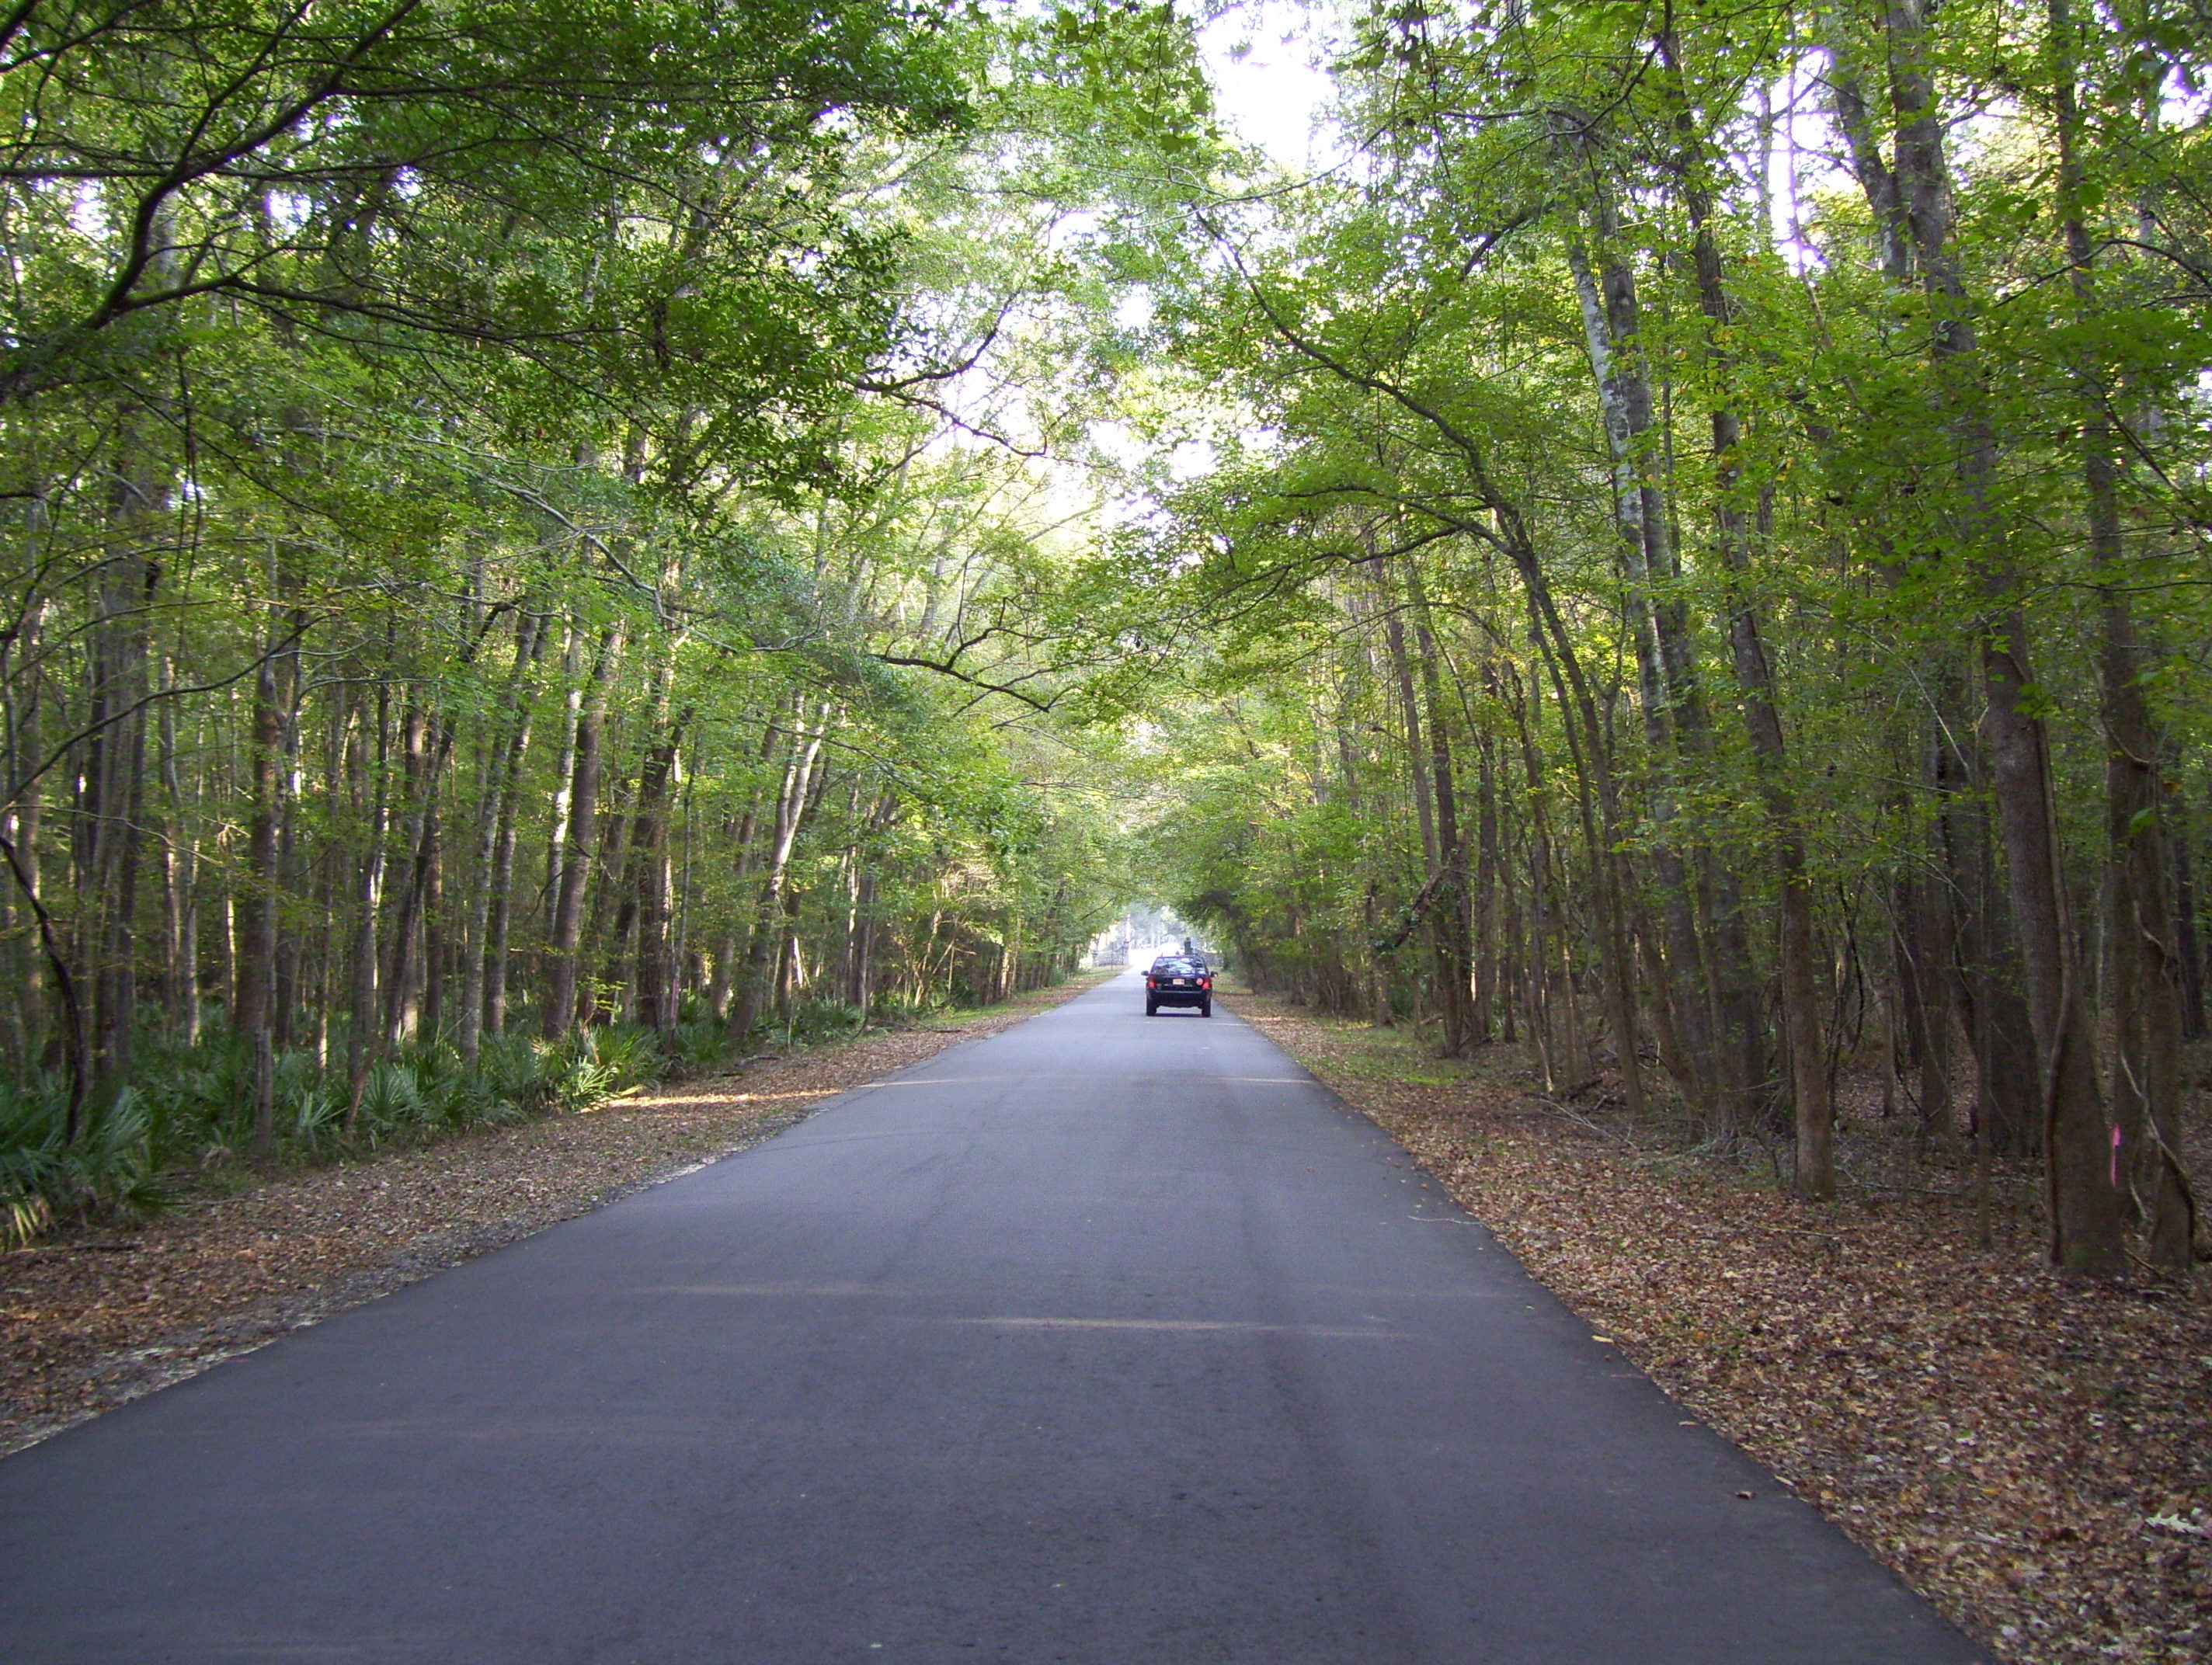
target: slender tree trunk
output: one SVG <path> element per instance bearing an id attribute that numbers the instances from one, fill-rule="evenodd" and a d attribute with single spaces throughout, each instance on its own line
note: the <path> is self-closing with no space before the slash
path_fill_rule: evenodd
<path id="1" fill-rule="evenodd" d="M 2119 463 L 2107 409 L 2111 389 L 2093 361 L 2079 370 L 2083 407 L 2081 439 L 2089 544 L 2100 586 L 2101 635 L 2100 665 L 2106 758 L 2108 861 L 2106 884 L 2109 1000 L 2114 1030 L 2114 1132 L 2134 1203 L 2145 1216 L 2145 1259 L 2161 1272 L 2186 1273 L 2193 1259 L 2196 1209 L 2182 1153 L 2181 996 L 2160 759 L 2164 746 L 2143 691 L 2145 661 L 2130 607 L 2118 495 Z M 2047 0 L 2050 51 L 2055 62 L 2059 201 L 2077 316 L 2092 327 L 2098 313 L 2093 242 L 2081 206 L 2084 186 L 2075 77 L 2075 27 L 2067 0 Z"/>
<path id="2" fill-rule="evenodd" d="M 1490 735 L 1479 732 L 1474 735 L 1478 755 L 1477 796 L 1478 851 L 1474 905 L 1475 985 L 1473 1038 L 1477 1044 L 1487 1044 L 1492 1040 L 1498 994 L 1496 916 L 1501 874 L 1493 744 Z"/>
<path id="3" fill-rule="evenodd" d="M 244 942 L 237 1027 L 251 1048 L 253 1064 L 252 1145 L 257 1158 L 267 1159 L 274 1149 L 273 1027 L 276 981 L 279 817 L 279 770 L 283 740 L 276 665 L 273 651 L 265 656 L 255 681 L 250 762 L 251 796 Z"/>
<path id="4" fill-rule="evenodd" d="M 631 978 L 630 945 L 636 921 L 636 889 L 629 865 L 629 838 L 633 823 L 634 796 L 619 774 L 610 789 L 603 784 L 600 806 L 601 844 L 593 866 L 605 880 L 594 893 L 586 916 L 585 943 L 599 950 L 605 974 L 597 987 L 586 987 L 578 997 L 578 1022 L 586 1024 L 630 1018 L 635 988 Z"/>
<path id="5" fill-rule="evenodd" d="M 1425 599 L 1421 595 L 1418 572 L 1408 566 L 1409 592 L 1417 608 L 1416 630 L 1427 720 L 1429 750 L 1426 764 L 1431 774 L 1441 881 L 1440 892 L 1430 913 L 1440 993 L 1445 1056 L 1462 1056 L 1474 1041 L 1472 996 L 1473 959 L 1464 854 L 1459 833 L 1457 796 L 1441 687 L 1439 648 L 1428 622 Z"/>
<path id="6" fill-rule="evenodd" d="M 1425 889 L 1431 896 L 1444 882 L 1443 856 L 1437 829 L 1433 794 L 1434 780 L 1424 741 L 1423 721 L 1401 618 L 1392 598 L 1382 591 L 1379 570 L 1375 579 L 1385 611 L 1385 637 L 1406 730 L 1409 776 L 1412 782 L 1424 856 Z M 1440 949 L 1433 969 L 1440 1012 L 1449 1006 L 1448 976 Z M 1445 1020 L 1448 1051 L 1452 1024 L 1448 1016 Z M 1415 1012 L 1417 1033 L 1420 1014 L 1418 1000 Z"/>
<path id="7" fill-rule="evenodd" d="M 161 780 L 167 806 L 164 841 L 165 914 L 169 937 L 168 997 L 173 1004 L 179 1038 L 188 1046 L 198 1042 L 203 1020 L 198 975 L 198 860 L 196 829 L 191 823 L 179 757 L 176 701 L 163 700 L 160 724 Z M 161 671 L 164 687 L 174 685 L 174 667 L 165 659 Z"/>
<path id="8" fill-rule="evenodd" d="M 669 933 L 672 917 L 672 877 L 668 833 L 668 797 L 682 738 L 691 713 L 680 713 L 666 733 L 648 751 L 641 771 L 630 858 L 635 878 L 637 1021 L 663 1034 L 673 1033 L 678 1021 L 678 998 Z"/>
<path id="9" fill-rule="evenodd" d="M 1728 632 L 1746 732 L 1754 760 L 1779 886 L 1779 994 L 1795 1124 L 1797 1188 L 1805 1195 L 1826 1199 L 1834 1193 L 1833 1120 L 1818 1001 L 1817 944 L 1804 836 L 1789 780 L 1789 763 L 1775 684 L 1751 590 L 1754 518 L 1763 532 L 1768 495 L 1760 489 L 1756 517 L 1744 504 L 1743 429 L 1729 385 L 1735 364 L 1723 343 L 1733 311 L 1711 221 L 1711 164 L 1688 100 L 1670 25 L 1657 39 L 1678 105 L 1673 172 L 1691 224 L 1695 283 L 1706 325 L 1706 366 L 1716 384 L 1709 408 L 1717 484 L 1717 542 L 1724 573 Z"/>
<path id="10" fill-rule="evenodd" d="M 422 837 L 416 868 L 422 948 L 418 1017 L 413 1027 L 434 1041 L 443 1038 L 449 963 L 447 921 L 444 902 L 445 872 L 444 808 L 446 768 L 456 735 L 450 723 L 441 719 L 435 723 L 438 737 L 426 790 Z"/>
<path id="11" fill-rule="evenodd" d="M 779 968 L 787 867 L 810 799 L 809 789 L 823 738 L 822 726 L 810 728 L 805 720 L 804 699 L 793 702 L 798 720 L 789 738 L 787 757 L 751 933 L 730 1023 L 730 1032 L 742 1042 L 757 1020 L 763 996 L 777 992 L 770 984 L 771 973 Z"/>
<path id="12" fill-rule="evenodd" d="M 2193 865 L 2191 821 L 2185 799 L 2172 805 L 2174 825 L 2171 848 L 2174 873 L 2176 933 L 2183 1000 L 2185 1040 L 2203 1040 L 2206 1031 L 2206 1009 L 2202 943 L 2197 922 L 2198 902 Z"/>
<path id="13" fill-rule="evenodd" d="M 1977 1064 L 1976 1133 L 2000 1152 L 2025 1155 L 2042 1149 L 2043 1093 L 2009 901 L 1995 876 L 1984 802 L 1990 796 L 1990 769 L 1974 744 L 1978 726 L 1964 659 L 1951 647 L 1929 653 L 1921 671 L 1931 706 L 1922 779 L 1937 806 L 1939 888 L 1923 896 L 1920 916 L 1929 936 L 1914 951 L 1923 978 L 1926 1031 L 1935 1046 L 1923 1064 L 1923 1120 L 1947 1115 L 1949 1030 L 1954 1012 L 1972 1036 Z M 1828 46 L 1832 106 L 1878 229 L 1880 260 L 1885 276 L 1900 294 L 1914 280 L 1921 233 L 1942 228 L 1947 186 L 1941 182 L 1941 134 L 1932 123 L 1909 124 L 1893 169 L 1886 162 L 1864 92 L 1857 50 L 1845 29 L 1835 28 Z M 1919 108 L 1933 83 L 1913 63 L 1917 23 L 1893 17 L 1893 41 L 1905 64 L 1907 107 Z M 1893 582 L 1903 574 L 1901 563 L 1886 562 Z M 1941 1086 L 1927 1078 L 1937 1067 L 1948 1072 Z"/>
<path id="14" fill-rule="evenodd" d="M 1579 242 L 1570 242 L 1569 255 L 1613 464 L 1617 521 L 1621 532 L 1631 633 L 1638 662 L 1641 715 L 1655 773 L 1649 808 L 1656 829 L 1652 857 L 1665 927 L 1670 975 L 1661 987 L 1672 989 L 1671 1028 L 1683 1044 L 1676 1051 L 1687 1066 L 1672 1071 L 1685 1096 L 1708 1111 L 1718 1102 L 1709 978 L 1688 875 L 1675 839 L 1674 772 L 1694 760 L 1680 752 L 1684 737 L 1703 735 L 1704 723 L 1686 617 L 1678 603 L 1654 596 L 1653 578 L 1674 567 L 1662 482 L 1653 459 L 1654 403 L 1642 355 L 1640 313 L 1632 272 L 1619 258 L 1608 257 L 1602 287 Z M 1601 210 L 1600 226 L 1610 243 L 1613 230 L 1609 210 Z"/>
<path id="15" fill-rule="evenodd" d="M 1955 1138 L 1955 1113 L 1951 1086 L 1953 1007 L 1948 994 L 1953 952 L 1948 907 L 1928 896 L 1925 880 L 1908 871 L 1899 877 L 1893 889 L 1893 903 L 1897 1024 L 1902 1029 L 1903 1052 L 1917 1071 L 1918 1124 L 1923 1136 L 1946 1144 Z"/>
<path id="16" fill-rule="evenodd" d="M 8 1016 L 9 1042 L 18 1063 L 28 1066 L 48 1039 L 56 1016 L 48 1008 L 47 970 L 66 978 L 61 940 L 43 896 L 42 855 L 44 781 L 33 776 L 45 755 L 43 690 L 37 678 L 26 678 L 20 704 L 11 699 L 8 714 L 13 747 L 8 761 L 10 781 L 28 781 L 15 799 L 0 810 L 0 844 L 6 851 L 7 874 L 0 875 L 0 890 L 10 896 L 9 923 L 21 927 L 10 933 L 12 985 L 20 992 Z M 25 602 L 15 654 L 31 663 L 40 657 L 46 603 L 34 593 Z M 72 1097 L 81 1097 L 84 1085 L 82 1058 L 76 1050 L 82 1029 L 64 1012 L 59 1039 L 70 1066 Z"/>
<path id="17" fill-rule="evenodd" d="M 345 1127 L 349 1135 L 356 1128 L 363 1090 L 378 1049 L 380 998 L 380 920 L 388 842 L 392 690 L 388 682 L 378 684 L 373 739 L 356 732 L 353 756 L 365 812 L 364 841 L 360 861 L 352 944 L 347 1069 L 350 1086 Z"/>
<path id="18" fill-rule="evenodd" d="M 525 690 L 515 719 L 499 783 L 489 890 L 489 908 L 484 925 L 485 963 L 481 1023 L 485 1031 L 495 1036 L 504 1034 L 507 1024 L 510 971 L 510 947 L 519 829 L 520 782 L 532 736 L 534 702 Z M 542 647 L 545 627 L 541 617 L 533 635 L 533 648 Z"/>
<path id="19" fill-rule="evenodd" d="M 624 629 L 617 623 L 603 637 L 588 692 L 580 703 L 575 722 L 566 840 L 560 862 L 561 882 L 554 913 L 546 1002 L 541 1018 L 541 1031 L 549 1041 L 564 1038 L 576 1022 L 587 882 L 597 834 L 599 769 L 608 693 L 624 646 Z"/>
<path id="20" fill-rule="evenodd" d="M 96 611 L 86 631 L 88 738 L 80 744 L 76 872 L 79 922 L 77 962 L 88 970 L 71 1054 L 73 1089 L 65 1137 L 75 1141 L 86 1099 L 102 1109 L 128 1082 L 135 1025 L 137 975 L 137 886 L 141 860 L 145 745 L 144 701 L 149 690 L 147 617 L 158 589 L 161 567 L 149 550 L 163 472 L 133 417 L 124 425 L 110 515 L 111 556 L 95 595 Z"/>
<path id="21" fill-rule="evenodd" d="M 431 795 L 432 722 L 427 713 L 411 697 L 401 718 L 402 783 L 404 805 L 400 844 L 406 858 L 403 876 L 397 885 L 398 903 L 386 972 L 383 1044 L 387 1048 L 415 1032 L 419 1020 L 421 981 L 419 949 Z"/>
<path id="22" fill-rule="evenodd" d="M 1951 246 L 1954 214 L 1934 74 L 1929 65 L 1928 0 L 1887 0 L 1892 96 L 1897 126 L 1897 173 L 1922 281 L 1935 314 L 1929 360 L 1958 443 L 1956 471 L 1964 508 L 1960 543 L 1973 562 L 1984 612 L 1978 628 L 1987 701 L 1983 726 L 2044 1089 L 2046 1165 L 2054 1262 L 2076 1272 L 2115 1275 L 2125 1270 L 2120 1192 L 2097 1067 L 2095 1015 L 2076 957 L 2054 819 L 2051 759 L 2033 675 L 2018 584 L 1990 500 L 1998 451 L 1982 384 L 1978 342 L 1966 291 Z"/>
<path id="23" fill-rule="evenodd" d="M 518 617 L 514 671 L 507 701 L 507 720 L 488 759 L 478 807 L 471 910 L 461 973 L 458 1042 L 463 1058 L 472 1066 L 478 1060 L 483 1031 L 499 1034 L 505 1020 L 507 943 L 515 846 L 514 823 L 521 762 L 529 739 L 532 703 L 529 683 L 544 635 L 544 616 L 525 609 Z"/>
<path id="24" fill-rule="evenodd" d="M 1554 860 L 1541 758 L 1534 732 L 1540 723 L 1541 694 L 1540 682 L 1532 675 L 1525 696 L 1516 689 L 1511 707 L 1518 734 L 1528 807 L 1528 935 L 1526 952 L 1515 956 L 1522 970 L 1528 1035 L 1536 1052 L 1540 1076 L 1547 1093 L 1560 1089 L 1562 1067 L 1556 1025 L 1558 1009 L 1556 978 L 1564 922 L 1556 892 Z"/>
<path id="25" fill-rule="evenodd" d="M 1391 599 L 1385 593 L 1382 599 L 1385 611 L 1385 637 L 1404 720 L 1412 781 L 1427 877 L 1433 881 L 1442 871 L 1442 857 L 1437 836 L 1432 793 L 1432 777 L 1422 763 L 1428 750 L 1424 743 L 1422 719 L 1401 618 Z"/>
<path id="26" fill-rule="evenodd" d="M 559 729 L 560 746 L 554 770 L 556 787 L 547 834 L 543 928 L 549 946 L 555 937 L 565 878 L 565 860 L 570 841 L 576 741 L 586 690 L 580 662 L 582 635 L 572 620 L 565 625 L 561 670 L 564 706 Z M 550 948 L 546 968 L 550 987 Z"/>

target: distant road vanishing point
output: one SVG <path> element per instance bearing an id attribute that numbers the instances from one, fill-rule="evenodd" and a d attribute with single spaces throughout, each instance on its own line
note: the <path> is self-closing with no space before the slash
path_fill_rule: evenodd
<path id="1" fill-rule="evenodd" d="M 1982 1655 L 1887 1572 L 1595 1340 L 1393 1144 L 1233 1016 L 1145 1015 L 1136 974 L 848 1096 L 769 1143 L 345 1314 L 0 1462 L 0 1660 L 13 1665 L 217 1665 L 311 1661 L 381 1665 L 1964 1665 Z"/>

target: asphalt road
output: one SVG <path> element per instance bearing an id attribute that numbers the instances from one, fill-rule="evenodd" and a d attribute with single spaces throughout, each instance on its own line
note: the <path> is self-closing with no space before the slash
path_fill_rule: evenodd
<path id="1" fill-rule="evenodd" d="M 430 1665 L 865 1665 L 889 1662 L 1235 1665 L 1949 1665 L 1980 1656 L 1926 1607 L 1721 1438 L 1695 1425 L 1541 1289 L 1392 1144 L 1232 1016 L 1143 1015 L 1141 986 L 1131 977 L 842 1099 L 768 1144 L 345 1314 L 0 1462 L 0 1660 L 27 1665 L 306 1661 Z"/>

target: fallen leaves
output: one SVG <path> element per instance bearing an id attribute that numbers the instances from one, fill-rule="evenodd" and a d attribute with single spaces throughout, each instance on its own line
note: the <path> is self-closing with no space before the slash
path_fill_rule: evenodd
<path id="1" fill-rule="evenodd" d="M 2150 1516 L 2144 1522 L 2146 1529 L 2197 1540 L 2212 1541 L 2212 1526 L 2202 1518 L 2175 1514 Z"/>
<path id="2" fill-rule="evenodd" d="M 852 1042 L 753 1067 L 738 1078 L 694 1083 L 568 1115 L 465 1135 L 441 1144 L 282 1176 L 246 1191 L 187 1204 L 119 1238 L 110 1226 L 0 1254 L 0 1284 L 10 1300 L 0 1311 L 0 1453 L 9 1451 L 323 1317 L 770 1136 L 833 1095 L 926 1060 L 961 1040 L 994 1033 L 1092 986 L 1082 981 L 1032 994 L 962 1024 L 872 1032 Z"/>
<path id="3" fill-rule="evenodd" d="M 1509 1080 L 1437 1077 L 1435 1060 L 1419 1060 L 1419 1079 L 1399 1079 L 1370 1030 L 1243 995 L 1235 1007 L 1401 1143 L 1553 1291 L 1685 1407 L 1739 1443 L 2004 1659 L 2027 1665 L 2097 1661 L 2197 1662 L 2212 1656 L 2212 1316 L 2183 1291 L 2076 1284 L 2050 1274 L 2033 1218 L 2000 1212 L 1984 1250 L 1973 1201 L 1925 1185 L 1887 1187 L 1826 1206 L 1801 1203 L 1738 1170 L 1641 1152 L 1617 1131 L 1556 1114 Z"/>

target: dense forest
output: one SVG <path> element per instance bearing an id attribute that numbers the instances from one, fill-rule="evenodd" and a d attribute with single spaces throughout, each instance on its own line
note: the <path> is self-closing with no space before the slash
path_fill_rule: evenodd
<path id="1" fill-rule="evenodd" d="M 1553 1091 L 1600 1090 L 1638 1118 L 1658 1098 L 1691 1112 L 1716 1150 L 1786 1138 L 1785 1172 L 1806 1195 L 1834 1191 L 1838 1078 L 1878 1075 L 1882 1113 L 1914 1119 L 1932 1144 L 2044 1162 L 2054 1260 L 2082 1272 L 2187 1265 L 2197 1220 L 2183 1154 L 2184 1043 L 2204 1027 L 2197 868 L 2206 829 L 2207 234 L 2204 17 L 2185 8 L 1899 3 L 1881 5 L 1389 7 L 1359 18 L 1337 69 L 1353 157 L 1300 192 L 1196 206 L 1212 282 L 1162 308 L 1180 360 L 1240 405 L 1161 534 L 1211 629 L 1218 697 L 1172 720 L 1185 813 L 1182 904 L 1235 943 L 1253 975 L 1335 1010 L 1426 1021 L 1444 1054 L 1518 1039 Z"/>
<path id="2" fill-rule="evenodd" d="M 1714 1152 L 1783 1148 L 1797 1190 L 1832 1193 L 1840 1084 L 1869 1078 L 1935 1149 L 2043 1164 L 2055 1261 L 2088 1273 L 2186 1266 L 2198 1234 L 2180 1129 L 2204 1006 L 2198 877 L 2212 817 L 2206 686 L 2212 226 L 2205 18 L 2191 1 L 1351 5 L 1322 16 L 1335 155 L 1303 172 L 1246 146 L 1214 112 L 1195 11 L 1110 0 L 1008 9 L 879 3 L 24 3 L 0 21 L 4 148 L 0 802 L 0 1186 L 19 1235 L 74 1206 L 146 1199 L 179 1166 L 345 1147 L 587 1099 L 623 1081 L 1052 980 L 1133 900 L 1165 901 L 1211 931 L 1255 984 L 1423 1035 L 1444 1055 L 1523 1045 L 1548 1089 L 1686 1114 Z"/>
<path id="3" fill-rule="evenodd" d="M 1063 115 L 1081 136 L 1085 19 L 984 21 L 884 4 L 141 5 L 95 1 L 17 7 L 0 30 L 9 125 L 5 179 L 3 745 L 5 1186 L 19 1232 L 73 1200 L 146 1195 L 177 1165 L 374 1141 L 590 1097 L 674 1062 L 702 1065 L 950 1000 L 980 1003 L 1062 974 L 1120 901 L 1117 847 L 1097 778 L 1111 745 L 1057 718 L 1103 615 L 1073 500 L 1027 447 L 984 435 L 1014 404 L 963 375 L 1000 333 L 1002 375 L 1091 307 L 1044 242 L 1060 206 L 1021 146 Z M 1040 428 L 1081 405 L 1084 378 L 1052 369 L 1023 384 L 1019 419 Z"/>

